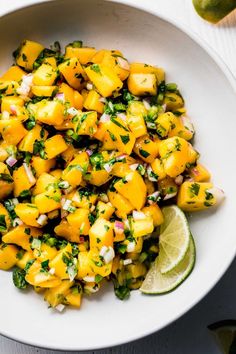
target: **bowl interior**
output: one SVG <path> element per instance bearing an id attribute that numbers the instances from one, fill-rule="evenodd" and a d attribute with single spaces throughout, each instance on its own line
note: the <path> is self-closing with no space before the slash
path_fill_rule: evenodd
<path id="1" fill-rule="evenodd" d="M 224 74 L 207 52 L 189 36 L 173 25 L 151 14 L 120 4 L 98 0 L 59 0 L 55 2 L 47 2 L 14 12 L 0 19 L 0 31 L 2 35 L 0 39 L 0 74 L 12 63 L 11 54 L 23 38 L 32 39 L 48 45 L 58 39 L 63 45 L 73 40 L 82 39 L 86 45 L 101 48 L 120 49 L 128 59 L 162 66 L 167 71 L 167 82 L 177 82 L 185 99 L 188 112 L 194 123 L 196 130 L 195 146 L 202 155 L 201 161 L 207 165 L 212 172 L 214 182 L 225 190 L 227 197 L 223 205 L 218 210 L 196 214 L 190 218 L 191 226 L 197 248 L 197 260 L 195 268 L 189 279 L 175 291 L 164 296 L 144 296 L 137 291 L 132 293 L 130 300 L 122 302 L 116 299 L 109 284 L 99 295 L 84 300 L 81 311 L 68 309 L 62 314 L 51 311 L 38 295 L 19 292 L 12 284 L 11 273 L 0 272 L 1 290 L 0 294 L 1 310 L 0 333 L 30 344 L 58 349 L 73 350 L 92 349 L 116 345 L 135 339 L 160 329 L 183 314 L 205 295 L 222 275 L 234 257 L 236 245 L 234 238 L 234 215 L 236 200 L 233 159 L 235 151 L 234 137 L 236 129 L 236 110 L 233 90 Z"/>

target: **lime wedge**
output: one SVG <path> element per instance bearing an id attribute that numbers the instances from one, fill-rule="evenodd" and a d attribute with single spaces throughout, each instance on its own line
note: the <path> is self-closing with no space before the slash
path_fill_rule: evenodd
<path id="1" fill-rule="evenodd" d="M 190 236 L 189 246 L 185 255 L 181 262 L 171 271 L 163 275 L 160 270 L 161 268 L 160 257 L 158 256 L 152 265 L 146 276 L 146 277 L 140 289 L 142 293 L 149 294 L 163 294 L 169 292 L 173 290 L 183 282 L 188 276 L 191 272 L 194 266 L 196 256 L 195 251 L 194 239 Z"/>
<path id="2" fill-rule="evenodd" d="M 208 328 L 213 334 L 215 338 L 217 343 L 224 354 L 232 354 L 236 353 L 236 320 L 223 320 L 212 324 L 208 326 Z"/>
<path id="3" fill-rule="evenodd" d="M 164 274 L 173 270 L 182 260 L 187 252 L 190 240 L 190 232 L 188 222 L 183 212 L 177 206 L 173 205 L 172 206 L 164 207 L 162 210 L 164 217 L 164 222 L 161 226 L 160 230 L 159 245 L 160 250 L 159 253 L 159 265 L 161 273 Z"/>
<path id="4" fill-rule="evenodd" d="M 235 0 L 193 0 L 193 4 L 198 14 L 204 19 L 212 23 L 216 23 L 218 22 L 226 16 L 232 11 L 236 8 L 236 4 Z"/>

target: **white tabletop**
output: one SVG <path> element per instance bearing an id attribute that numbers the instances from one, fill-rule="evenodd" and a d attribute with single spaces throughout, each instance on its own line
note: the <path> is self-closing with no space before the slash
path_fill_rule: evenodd
<path id="1" fill-rule="evenodd" d="M 215 288 L 194 308 L 177 321 L 161 331 L 138 341 L 115 348 L 98 351 L 97 354 L 129 354 L 134 353 L 141 354 L 145 353 L 172 354 L 219 354 L 219 351 L 207 329 L 207 325 L 216 321 L 228 318 L 236 318 L 236 308 L 235 304 L 236 294 L 235 278 L 236 270 L 236 259 L 225 275 Z M 198 17 L 193 9 L 191 0 L 144 0 L 126 0 L 131 4 L 140 4 L 147 9 L 151 8 L 158 14 L 162 14 L 168 18 L 174 19 L 178 22 L 185 25 L 194 31 L 214 49 L 226 63 L 236 78 L 236 11 L 232 14 L 219 25 L 217 27 L 207 23 Z M 10 340 L 0 336 L 0 354 L 54 354 L 56 352 L 30 347 Z M 23 4 L 32 3 L 32 0 L 0 0 L 0 15 Z M 40 1 L 34 0 L 35 3 Z"/>

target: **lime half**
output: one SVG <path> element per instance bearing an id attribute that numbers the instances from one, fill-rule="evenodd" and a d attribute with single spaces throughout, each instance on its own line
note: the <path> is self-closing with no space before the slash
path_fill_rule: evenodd
<path id="1" fill-rule="evenodd" d="M 160 250 L 159 253 L 159 260 L 160 270 L 162 274 L 172 271 L 184 258 L 189 246 L 190 240 L 191 235 L 187 219 L 181 209 L 174 205 L 166 207 L 165 206 L 162 210 L 164 217 L 164 222 L 161 226 L 160 230 L 159 245 Z"/>
<path id="2" fill-rule="evenodd" d="M 212 324 L 208 326 L 208 329 L 213 333 L 217 343 L 224 354 L 235 354 L 236 352 L 236 320 L 232 320 L 228 319 L 230 320 L 223 320 Z"/>
<path id="3" fill-rule="evenodd" d="M 158 256 L 152 265 L 146 276 L 146 277 L 140 289 L 142 293 L 149 294 L 163 294 L 169 292 L 174 289 L 182 283 L 188 276 L 191 272 L 194 266 L 196 256 L 195 253 L 195 247 L 194 240 L 190 234 L 190 239 L 189 246 L 185 255 L 181 262 L 171 271 L 165 274 L 161 274 L 161 268 L 160 257 Z"/>

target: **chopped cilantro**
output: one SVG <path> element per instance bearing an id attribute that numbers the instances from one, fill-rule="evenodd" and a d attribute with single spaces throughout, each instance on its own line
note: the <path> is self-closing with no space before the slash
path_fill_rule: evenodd
<path id="1" fill-rule="evenodd" d="M 150 154 L 150 153 L 142 149 L 139 149 L 139 151 L 140 155 L 144 157 L 145 158 L 147 158 Z"/>
<path id="2" fill-rule="evenodd" d="M 26 280 L 25 281 L 25 277 L 26 273 L 25 270 L 19 268 L 15 268 L 12 275 L 13 277 L 13 282 L 15 286 L 19 289 L 24 289 L 26 288 L 28 284 Z"/>
<path id="3" fill-rule="evenodd" d="M 125 136 L 121 135 L 120 134 L 121 141 L 122 139 L 123 144 L 127 144 L 130 140 L 130 139 L 129 135 L 123 135 Z"/>

